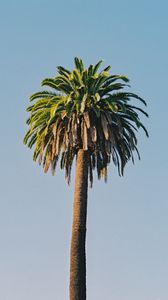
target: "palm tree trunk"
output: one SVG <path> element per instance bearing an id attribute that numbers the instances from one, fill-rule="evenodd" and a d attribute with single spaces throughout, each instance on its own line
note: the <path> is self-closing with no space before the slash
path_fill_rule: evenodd
<path id="1" fill-rule="evenodd" d="M 75 185 L 73 212 L 72 237 L 71 242 L 70 265 L 70 300 L 86 300 L 86 256 L 85 251 L 86 229 L 87 205 L 88 176 L 88 152 L 80 149 L 77 154 L 76 166 Z"/>

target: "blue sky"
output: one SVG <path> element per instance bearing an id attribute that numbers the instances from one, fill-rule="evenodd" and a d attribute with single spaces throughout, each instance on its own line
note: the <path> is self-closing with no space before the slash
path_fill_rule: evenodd
<path id="1" fill-rule="evenodd" d="M 0 214 L 0 283 L 0 300 L 63 300 L 68 299 L 69 249 L 71 230 L 73 190 L 73 179 L 69 188 L 64 180 L 64 174 L 58 170 L 55 177 L 50 174 L 44 175 L 41 168 L 32 161 L 32 152 L 24 147 L 22 141 L 26 128 L 25 121 L 27 117 L 25 110 L 28 105 L 28 96 L 40 89 L 40 83 L 43 78 L 54 76 L 57 64 L 72 68 L 74 55 L 82 57 L 86 64 L 95 63 L 102 57 L 105 65 L 111 64 L 113 73 L 123 73 L 129 75 L 132 90 L 146 99 L 150 116 L 149 120 L 144 120 L 151 139 L 146 139 L 142 131 L 139 135 L 139 147 L 142 159 L 133 166 L 128 164 L 124 178 L 119 178 L 114 167 L 110 166 L 108 183 L 98 182 L 95 175 L 94 187 L 89 193 L 87 243 L 87 299 L 105 300 L 168 300 L 167 280 L 168 276 L 168 237 L 167 164 L 167 115 L 168 105 L 167 94 L 168 44 L 167 35 L 168 21 L 167 16 L 168 6 L 167 1 L 112 1 L 108 0 L 100 1 L 87 0 L 83 1 L 72 0 L 66 1 L 19 1 L 2 1 L 0 16 L 0 33 L 1 39 L 0 56 L 1 108 L 0 129 L 1 133 Z"/>

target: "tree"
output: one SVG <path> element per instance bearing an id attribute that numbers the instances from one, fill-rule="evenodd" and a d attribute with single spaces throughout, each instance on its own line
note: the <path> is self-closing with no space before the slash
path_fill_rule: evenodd
<path id="1" fill-rule="evenodd" d="M 98 72 L 102 61 L 100 60 L 95 66 L 91 65 L 85 70 L 82 60 L 76 57 L 74 60 L 75 64 L 75 69 L 70 71 L 60 66 L 57 69 L 59 74 L 53 78 L 47 78 L 42 81 L 42 86 L 46 86 L 52 89 L 38 92 L 34 94 L 30 97 L 30 101 L 37 100 L 26 110 L 31 113 L 27 123 L 30 126 L 24 138 L 24 142 L 30 148 L 34 147 L 33 161 L 38 160 L 43 166 L 45 173 L 50 167 L 54 175 L 58 161 L 60 161 L 60 167 L 65 170 L 65 177 L 70 184 L 71 169 L 74 159 L 76 158 L 75 190 L 74 195 L 73 218 L 71 248 L 70 267 L 70 300 L 86 300 L 86 268 L 85 248 L 86 230 L 88 178 L 92 187 L 93 181 L 93 170 L 96 169 L 98 177 L 107 180 L 107 168 L 111 161 L 117 166 L 119 175 L 123 175 L 125 165 L 131 159 L 134 164 L 134 152 L 140 157 L 137 147 L 136 131 L 141 127 L 148 137 L 148 132 L 140 120 L 138 113 L 148 116 L 146 112 L 140 108 L 130 103 L 130 100 L 140 101 L 146 106 L 146 102 L 136 94 L 122 90 L 128 87 L 129 79 L 123 75 L 109 75 L 110 65 Z"/>

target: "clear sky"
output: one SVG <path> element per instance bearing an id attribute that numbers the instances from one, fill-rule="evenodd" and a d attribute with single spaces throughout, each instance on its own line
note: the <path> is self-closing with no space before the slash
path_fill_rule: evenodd
<path id="1" fill-rule="evenodd" d="M 89 194 L 87 241 L 87 300 L 168 300 L 168 219 L 167 174 L 168 160 L 167 121 L 168 101 L 167 97 L 168 41 L 167 36 L 168 20 L 167 16 L 168 6 L 167 1 L 147 1 L 78 0 L 60 1 L 46 0 L 2 1 L 0 12 L 0 35 L 1 39 L 0 58 L 1 107 L 0 130 L 1 134 L 0 211 L 0 300 L 68 300 L 69 256 L 69 248 L 71 232 L 73 188 L 73 176 L 70 188 L 64 181 L 64 174 L 58 170 L 55 177 L 50 174 L 44 175 L 42 169 L 32 161 L 32 151 L 23 146 L 22 140 L 26 129 L 25 121 L 28 116 L 25 110 L 28 105 L 28 96 L 40 89 L 40 83 L 43 78 L 55 75 L 57 64 L 72 68 L 74 56 L 82 57 L 86 64 L 96 63 L 98 59 L 104 58 L 104 66 L 112 64 L 112 72 L 127 74 L 131 80 L 131 89 L 147 100 L 150 120 L 144 120 L 146 126 L 149 130 L 150 139 L 146 139 L 142 130 L 139 136 L 139 147 L 142 159 L 134 165 L 128 164 L 124 178 L 119 178 L 115 168 L 111 166 L 107 185 L 97 181 L 96 176 L 93 188 Z"/>

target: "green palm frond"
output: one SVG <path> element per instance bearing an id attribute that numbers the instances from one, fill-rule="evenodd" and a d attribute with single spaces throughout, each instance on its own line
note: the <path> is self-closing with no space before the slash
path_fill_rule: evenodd
<path id="1" fill-rule="evenodd" d="M 57 96 L 57 94 L 55 93 L 53 93 L 49 91 L 41 91 L 43 92 L 34 93 L 34 94 L 30 96 L 30 101 L 32 101 L 39 98 L 43 99 L 43 98 L 47 99 L 45 98 L 49 98 L 49 99 L 55 96 Z"/>
<path id="2" fill-rule="evenodd" d="M 83 61 L 77 57 L 75 57 L 74 62 L 76 69 L 80 72 L 78 73 L 82 73 L 84 70 L 84 68 Z"/>
<path id="3" fill-rule="evenodd" d="M 84 65 L 80 58 L 74 57 L 75 70 L 70 71 L 61 66 L 57 66 L 58 74 L 53 78 L 47 78 L 42 81 L 41 85 L 50 89 L 34 93 L 29 99 L 35 103 L 26 108 L 30 115 L 27 121 L 29 128 L 24 138 L 24 143 L 30 148 L 34 147 L 33 159 L 43 165 L 44 170 L 46 173 L 50 167 L 54 175 L 59 160 L 60 162 L 60 168 L 65 170 L 65 178 L 70 182 L 71 169 L 78 150 L 83 149 L 89 153 L 89 175 L 91 186 L 93 182 L 93 172 L 96 168 L 98 177 L 107 180 L 107 169 L 111 161 L 117 166 L 119 175 L 123 175 L 125 166 L 130 159 L 134 162 L 134 152 L 140 157 L 137 146 L 137 140 L 136 133 L 141 127 L 148 137 L 147 130 L 140 120 L 139 113 L 148 118 L 148 114 L 142 108 L 131 103 L 131 100 L 138 101 L 141 105 L 146 105 L 146 101 L 134 93 L 123 90 L 129 87 L 128 83 L 129 81 L 128 77 L 124 75 L 109 75 L 110 65 L 98 72 L 103 60 L 98 61 L 96 65 L 91 65 L 85 70 Z"/>
<path id="4" fill-rule="evenodd" d="M 93 71 L 93 75 L 95 75 L 97 72 L 99 68 L 103 62 L 103 60 L 100 60 L 94 67 Z"/>
<path id="5" fill-rule="evenodd" d="M 57 69 L 59 74 L 64 76 L 68 78 L 70 77 L 68 76 L 72 73 L 70 71 L 61 66 L 58 66 Z"/>

